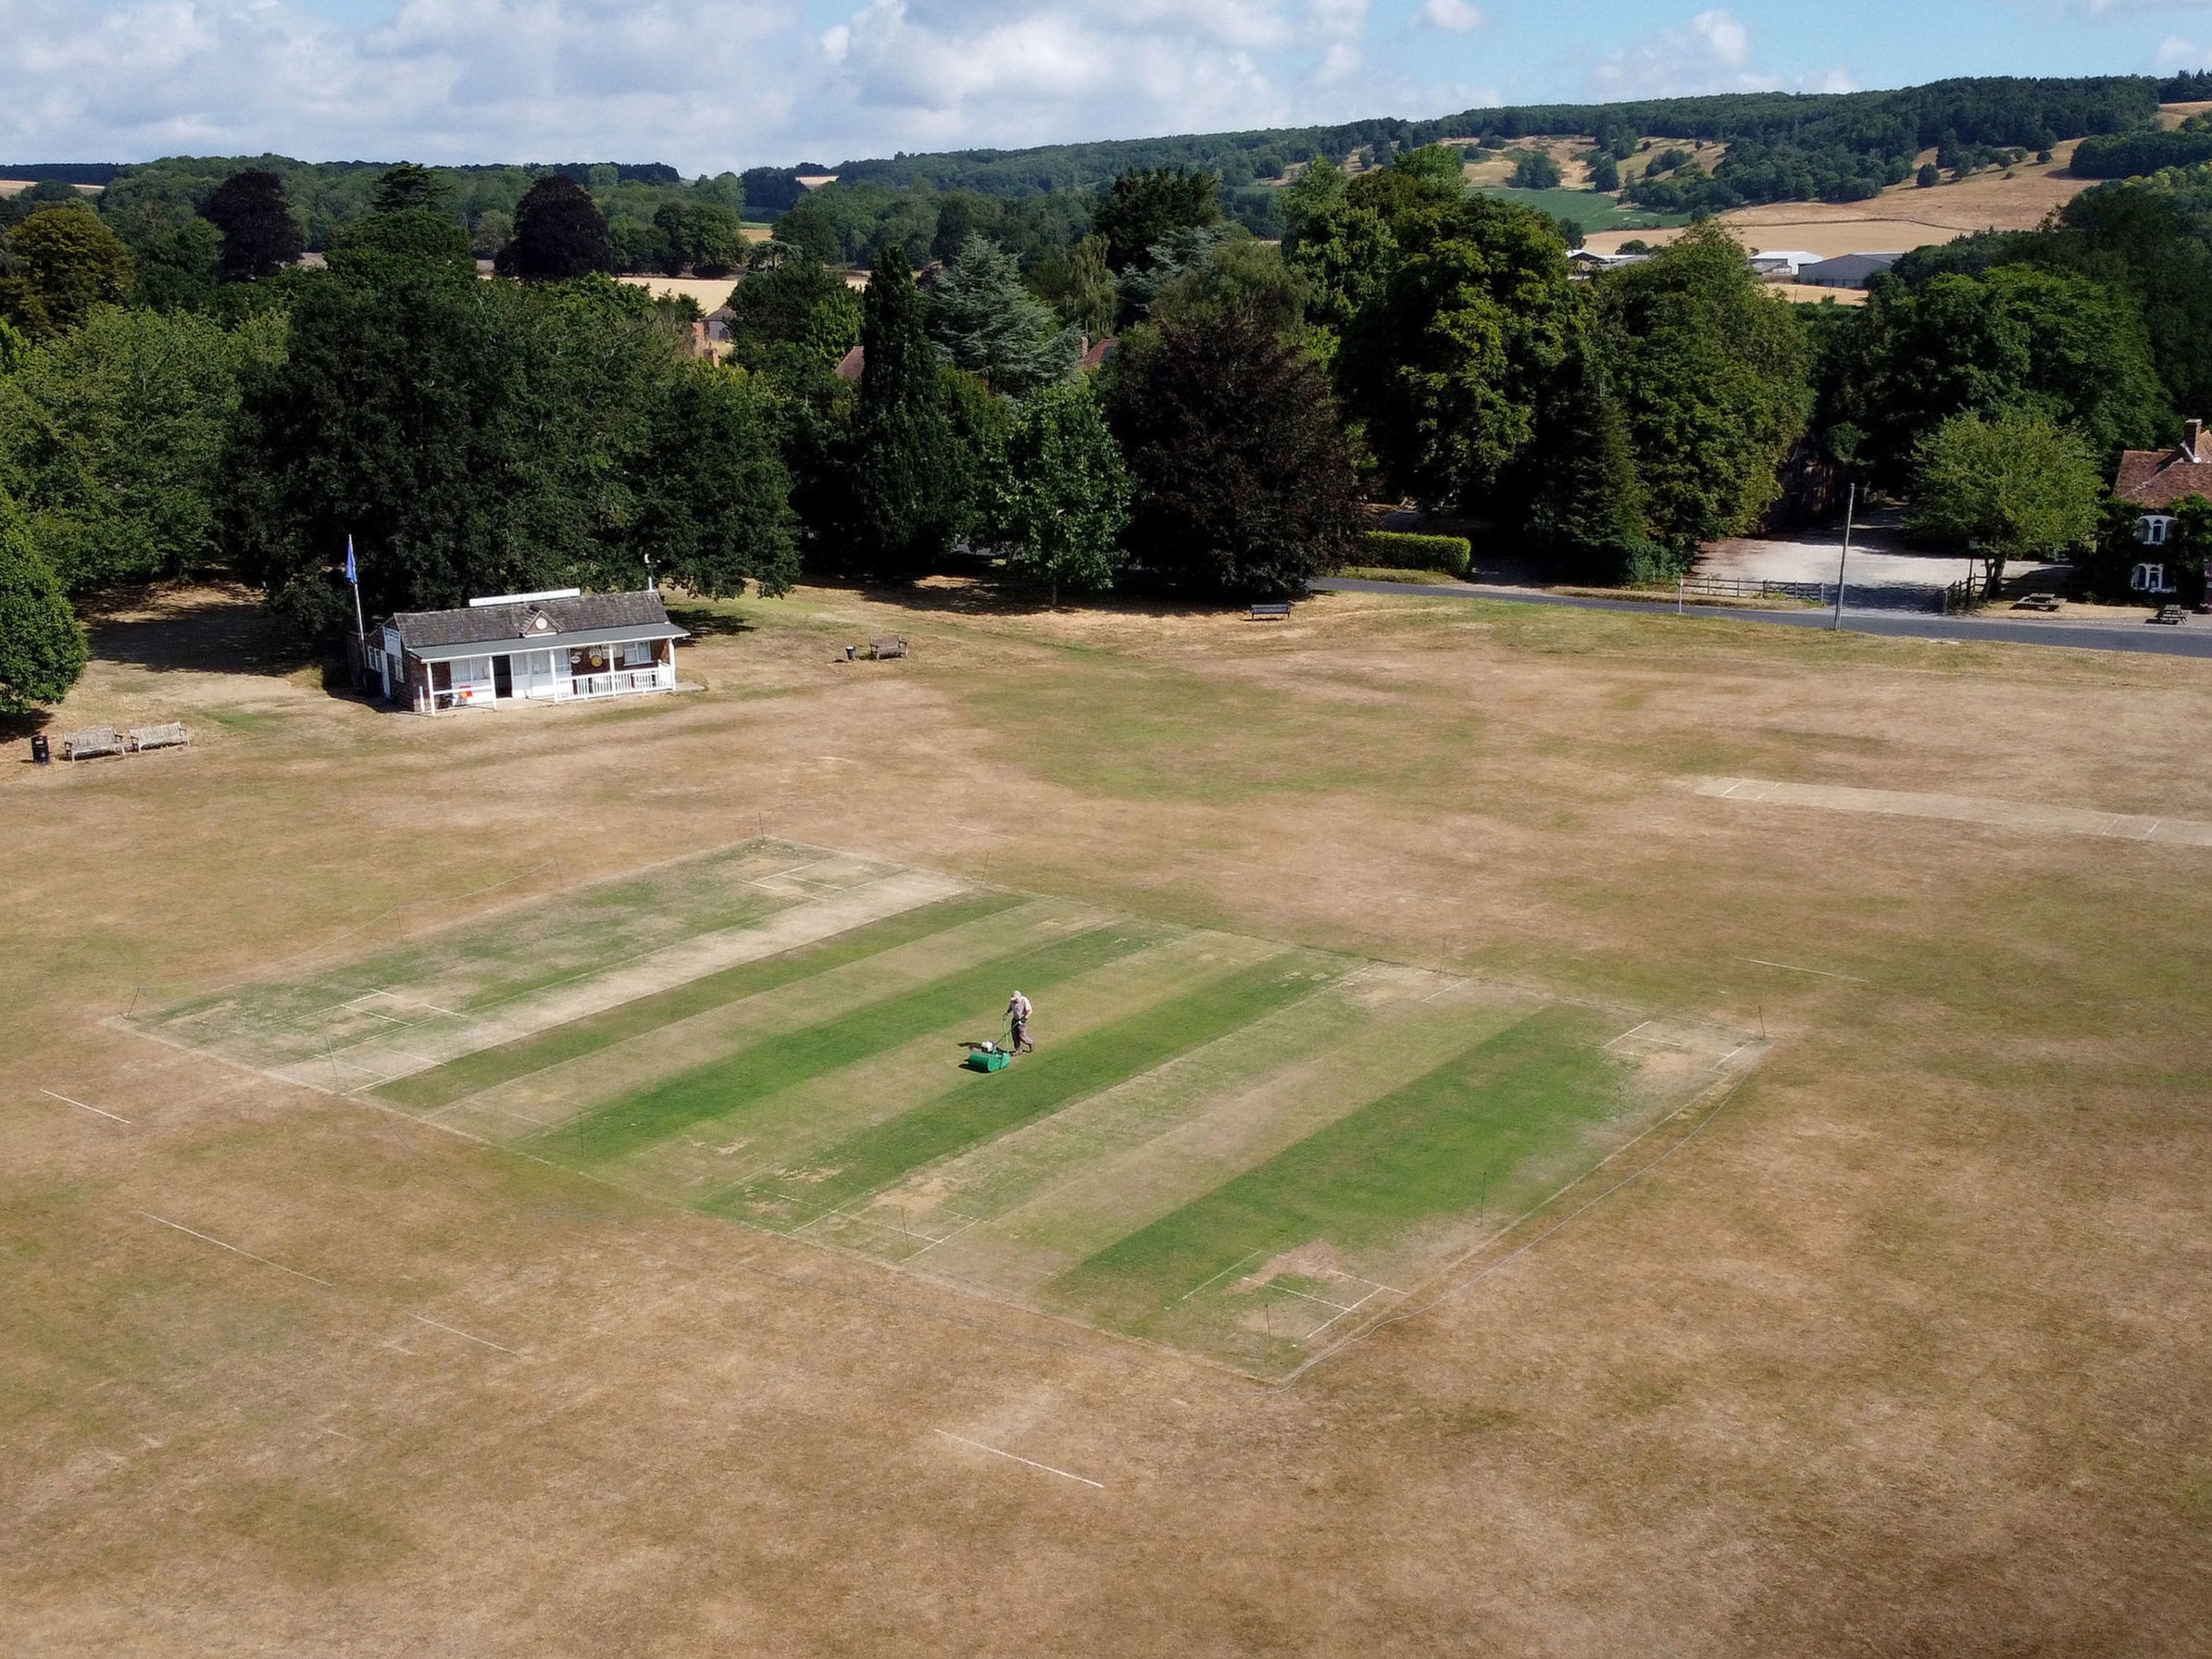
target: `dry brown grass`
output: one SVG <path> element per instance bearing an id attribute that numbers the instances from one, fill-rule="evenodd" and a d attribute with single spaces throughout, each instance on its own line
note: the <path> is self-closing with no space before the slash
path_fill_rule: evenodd
<path id="1" fill-rule="evenodd" d="M 1985 230 L 2030 230 L 2095 181 L 2071 178 L 2063 173 L 2074 148 L 2071 141 L 2058 145 L 2049 167 L 2028 163 L 2006 172 L 1993 170 L 1924 190 L 1910 182 L 1890 189 L 1873 201 L 1848 204 L 1778 203 L 1744 207 L 1717 217 L 1751 249 L 1804 250 L 1827 257 L 1856 252 L 1907 251 Z M 1658 243 L 1680 232 L 1627 231 L 1592 234 L 1587 245 L 1609 253 L 1632 236 Z"/>
<path id="2" fill-rule="evenodd" d="M 1712 771 L 2212 817 L 2212 781 L 2178 738 L 2212 719 L 2206 666 L 1382 596 L 1318 600 L 1282 627 L 1134 606 L 1052 615 L 946 582 L 899 604 L 808 589 L 686 653 L 707 693 L 620 707 L 419 720 L 331 698 L 271 644 L 230 668 L 241 611 L 223 595 L 114 623 L 60 723 L 162 712 L 194 723 L 193 751 L 40 771 L 0 746 L 0 814 L 14 885 L 0 991 L 15 1040 L 0 1061 L 0 1590 L 9 1653 L 2201 1653 L 2212 1637 L 2212 1152 L 2204 1119 L 2212 892 L 2202 851 L 1715 801 L 1682 786 Z M 1159 914 L 1766 1024 L 1779 1051 L 1701 1136 L 1494 1276 L 1275 1394 L 1191 1364 L 623 1194 L 419 1126 L 153 1045 L 100 1023 L 139 992 L 259 968 L 406 901 L 587 878 L 753 833 L 774 832 Z M 835 665 L 834 647 L 895 627 L 917 645 L 906 663 Z M 1094 1489 L 971 1449 L 974 1440 L 1104 1483 Z"/>

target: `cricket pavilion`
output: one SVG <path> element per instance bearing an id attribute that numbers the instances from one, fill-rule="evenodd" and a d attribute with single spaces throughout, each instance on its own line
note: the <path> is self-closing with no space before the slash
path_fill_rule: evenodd
<path id="1" fill-rule="evenodd" d="M 366 680 L 390 701 L 427 715 L 462 709 L 595 700 L 679 690 L 674 657 L 676 641 L 691 636 L 669 619 L 657 590 L 593 594 L 566 589 L 472 599 L 464 608 L 394 614 L 362 642 Z"/>

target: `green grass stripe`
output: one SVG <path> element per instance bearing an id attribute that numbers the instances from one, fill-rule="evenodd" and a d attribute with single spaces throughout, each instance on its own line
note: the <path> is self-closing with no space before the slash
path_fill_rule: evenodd
<path id="1" fill-rule="evenodd" d="M 1243 1027 L 1318 988 L 1303 953 L 1277 955 L 1014 1062 L 1012 1067 L 995 1074 L 970 1074 L 948 1095 L 867 1129 L 810 1155 L 806 1172 L 750 1183 L 717 1195 L 701 1206 L 744 1216 L 754 1204 L 783 1208 L 795 1200 L 815 1214 L 891 1182 L 919 1166 L 968 1149 L 1149 1070 Z"/>
<path id="2" fill-rule="evenodd" d="M 639 1091 L 524 1143 L 530 1151 L 557 1161 L 588 1166 L 619 1157 L 707 1118 L 722 1117 L 812 1078 L 852 1065 L 964 1020 L 977 1029 L 994 1025 L 1009 990 L 1015 986 L 1048 988 L 1152 943 L 1149 932 L 1118 921 L 990 959 L 911 991 L 752 1043 L 721 1059 Z M 958 1056 L 948 1050 L 947 1066 Z"/>
<path id="3" fill-rule="evenodd" d="M 701 977 L 697 979 L 397 1079 L 374 1091 L 379 1096 L 411 1109 L 432 1110 L 493 1087 L 730 1004 L 989 917 L 1028 902 L 1021 894 L 978 893 L 954 896 Z"/>
<path id="4" fill-rule="evenodd" d="M 1387 1242 L 1420 1223 L 1469 1211 L 1481 1202 L 1485 1180 L 1494 1194 L 1518 1165 L 1563 1146 L 1614 1108 L 1617 1093 L 1612 1068 L 1599 1048 L 1600 1024 L 1584 1011 L 1555 1005 L 1479 1042 L 1442 1065 L 1102 1250 L 1051 1281 L 1054 1297 L 1123 1327 L 1141 1327 L 1185 1293 L 1244 1261 L 1318 1240 L 1350 1250 Z"/>

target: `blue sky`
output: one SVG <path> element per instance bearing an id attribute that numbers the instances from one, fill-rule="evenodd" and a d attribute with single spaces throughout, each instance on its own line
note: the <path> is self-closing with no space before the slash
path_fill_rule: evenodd
<path id="1" fill-rule="evenodd" d="M 1950 75 L 2152 72 L 2212 64 L 2212 0 L 1738 0 L 1718 6 L 1652 0 L 0 0 L 0 160 L 138 159 L 173 153 L 284 153 L 308 158 L 669 160 L 688 172 L 918 150 L 1280 125 L 1381 114 L 1432 116 L 1479 104 L 1620 98 L 1756 88 L 1822 90 L 1902 85 Z"/>

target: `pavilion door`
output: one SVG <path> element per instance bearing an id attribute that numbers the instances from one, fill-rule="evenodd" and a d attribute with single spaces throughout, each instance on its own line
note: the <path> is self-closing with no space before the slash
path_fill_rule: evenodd
<path id="1" fill-rule="evenodd" d="M 495 698 L 502 701 L 513 699 L 515 692 L 512 671 L 512 658 L 506 655 L 497 655 L 492 658 Z"/>

